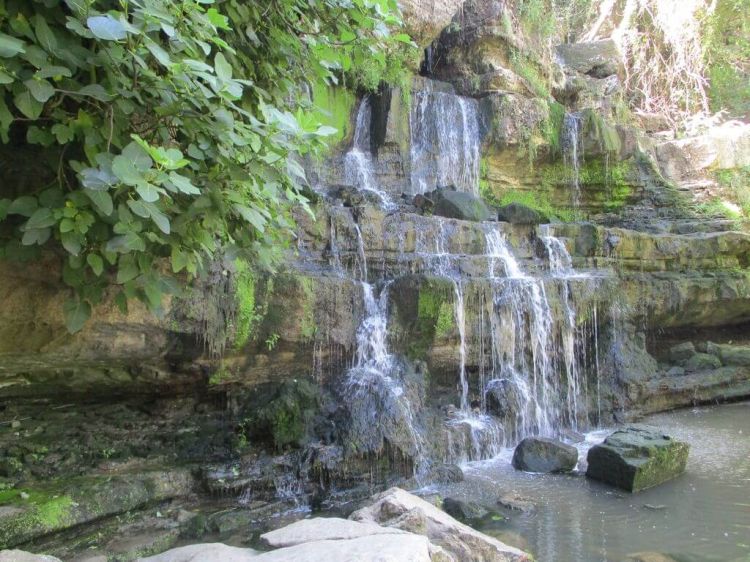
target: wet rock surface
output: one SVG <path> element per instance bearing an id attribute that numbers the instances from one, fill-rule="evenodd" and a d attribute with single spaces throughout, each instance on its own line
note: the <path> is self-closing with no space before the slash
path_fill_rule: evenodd
<path id="1" fill-rule="evenodd" d="M 575 447 L 554 439 L 535 437 L 529 437 L 524 439 L 516 446 L 512 460 L 513 467 L 522 471 L 545 473 L 569 472 L 574 469 L 578 461 L 578 452 Z"/>
<path id="2" fill-rule="evenodd" d="M 677 441 L 661 433 L 655 428 L 639 425 L 633 425 L 615 432 L 606 438 L 604 442 L 591 448 L 587 458 L 588 464 L 587 477 L 604 482 L 631 492 L 636 492 L 653 487 L 676 477 L 684 472 L 689 451 L 689 444 Z"/>

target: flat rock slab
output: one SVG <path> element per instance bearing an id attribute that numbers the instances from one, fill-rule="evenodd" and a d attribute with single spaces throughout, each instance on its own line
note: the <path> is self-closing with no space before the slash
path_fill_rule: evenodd
<path id="1" fill-rule="evenodd" d="M 27 552 L 19 550 L 0 550 L 0 562 L 61 562 L 61 560 L 55 557 L 47 555 L 37 555 Z"/>
<path id="2" fill-rule="evenodd" d="M 306 543 L 261 554 L 253 558 L 254 562 L 406 562 L 431 562 L 430 545 L 427 537 L 406 533 L 385 536 L 379 535 L 373 535 L 346 540 L 324 540 Z"/>
<path id="3" fill-rule="evenodd" d="M 259 553 L 252 549 L 240 548 L 228 546 L 221 543 L 206 543 L 186 546 L 172 549 L 157 555 L 138 559 L 138 562 L 205 562 L 210 561 L 233 562 L 246 562 L 250 560 L 256 560 Z"/>
<path id="4" fill-rule="evenodd" d="M 325 540 L 347 540 L 366 536 L 386 534 L 390 535 L 399 534 L 406 534 L 406 532 L 398 529 L 390 528 L 370 523 L 365 523 L 338 518 L 315 518 L 301 520 L 282 528 L 261 535 L 261 540 L 267 545 L 274 548 L 281 548 L 311 542 Z"/>
<path id="5" fill-rule="evenodd" d="M 684 473 L 689 451 L 689 444 L 675 440 L 651 427 L 640 425 L 633 425 L 613 432 L 602 444 L 593 447 L 589 450 L 587 476 L 628 491 L 635 492 L 656 486 Z"/>

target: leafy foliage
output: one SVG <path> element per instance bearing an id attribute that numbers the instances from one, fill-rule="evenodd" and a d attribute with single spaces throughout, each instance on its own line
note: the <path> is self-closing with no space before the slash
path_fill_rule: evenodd
<path id="1" fill-rule="evenodd" d="M 116 301 L 125 310 L 128 299 L 137 298 L 159 314 L 164 294 L 178 292 L 183 280 L 199 275 L 215 254 L 242 252 L 261 265 L 271 262 L 269 247 L 282 241 L 291 226 L 289 205 L 306 203 L 302 191 L 306 181 L 298 157 L 324 149 L 326 139 L 337 131 L 320 124 L 306 102 L 304 82 L 340 83 L 347 75 L 351 84 L 372 88 L 375 80 L 391 76 L 412 46 L 409 36 L 388 31 L 401 24 L 395 0 L 271 0 L 261 3 L 232 0 L 0 0 L 0 158 L 25 154 L 20 177 L 35 176 L 36 182 L 21 182 L 7 169 L 0 174 L 4 187 L 0 207 L 0 233 L 5 241 L 4 256 L 34 259 L 44 248 L 64 256 L 63 279 L 76 294 L 64 307 L 69 331 L 80 330 L 110 284 L 118 286 Z M 367 77 L 354 70 L 367 67 Z"/>
<path id="2" fill-rule="evenodd" d="M 714 10 L 708 19 L 706 29 L 706 56 L 708 64 L 708 76 L 710 84 L 709 93 L 710 104 L 713 111 L 726 110 L 735 115 L 750 117 L 750 0 L 718 0 Z"/>

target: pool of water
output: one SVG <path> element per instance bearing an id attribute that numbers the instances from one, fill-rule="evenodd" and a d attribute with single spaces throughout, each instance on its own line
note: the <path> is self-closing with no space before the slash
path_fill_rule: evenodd
<path id="1" fill-rule="evenodd" d="M 500 496 L 511 493 L 531 501 L 536 509 L 527 513 L 498 510 L 509 517 L 507 521 L 494 521 L 481 530 L 529 550 L 539 562 L 609 562 L 625 560 L 632 553 L 649 552 L 665 553 L 680 561 L 750 561 L 750 402 L 653 415 L 644 421 L 691 445 L 686 474 L 659 487 L 634 494 L 626 493 L 587 479 L 581 475 L 554 475 L 532 474 L 516 471 L 510 465 L 512 450 L 505 451 L 495 459 L 464 465 L 465 482 L 440 487 L 437 491 L 441 496 L 458 498 L 492 506 Z M 579 447 L 582 460 L 591 445 L 603 438 L 609 431 L 590 433 Z"/>

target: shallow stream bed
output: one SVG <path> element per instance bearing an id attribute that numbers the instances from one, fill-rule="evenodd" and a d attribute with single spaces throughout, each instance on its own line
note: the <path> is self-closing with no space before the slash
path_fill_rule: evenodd
<path id="1" fill-rule="evenodd" d="M 628 555 L 641 552 L 665 553 L 680 561 L 750 561 L 750 402 L 656 414 L 643 421 L 691 445 L 686 474 L 659 487 L 636 494 L 622 492 L 590 480 L 581 475 L 571 476 L 533 474 L 516 471 L 509 465 L 513 450 L 508 450 L 494 459 L 465 465 L 465 482 L 437 488 L 440 496 L 457 498 L 491 506 L 500 495 L 513 494 L 530 500 L 536 508 L 528 513 L 498 510 L 509 517 L 508 521 L 493 521 L 481 530 L 530 550 L 539 562 L 612 562 L 627 559 Z M 588 448 L 609 432 L 593 432 L 579 447 L 583 460 Z"/>

